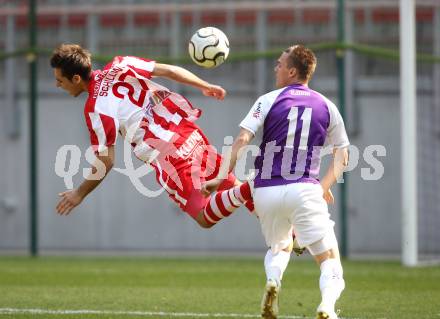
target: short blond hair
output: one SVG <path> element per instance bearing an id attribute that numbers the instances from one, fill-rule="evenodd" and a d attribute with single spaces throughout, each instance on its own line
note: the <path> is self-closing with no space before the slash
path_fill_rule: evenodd
<path id="1" fill-rule="evenodd" d="M 312 50 L 309 49 L 302 45 L 293 45 L 284 51 L 289 54 L 288 63 L 288 67 L 294 67 L 298 72 L 298 76 L 300 80 L 308 82 L 312 77 L 315 70 L 317 64 L 317 60 L 315 55 Z"/>

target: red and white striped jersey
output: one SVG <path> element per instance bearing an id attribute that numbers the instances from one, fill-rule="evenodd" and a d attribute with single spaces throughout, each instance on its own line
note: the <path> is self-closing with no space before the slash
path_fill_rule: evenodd
<path id="1" fill-rule="evenodd" d="M 130 145 L 131 144 L 136 157 L 147 163 L 153 162 L 161 152 L 173 165 L 178 165 L 188 157 L 198 144 L 198 139 L 202 138 L 196 131 L 197 127 L 193 122 L 201 116 L 201 111 L 195 108 L 182 96 L 152 81 L 151 78 L 156 62 L 140 58 L 128 56 L 124 57 L 118 56 L 102 70 L 93 71 L 88 90 L 89 96 L 85 105 L 84 114 L 90 134 L 91 143 L 96 153 L 106 150 L 108 146 L 115 145 L 118 131 Z"/>

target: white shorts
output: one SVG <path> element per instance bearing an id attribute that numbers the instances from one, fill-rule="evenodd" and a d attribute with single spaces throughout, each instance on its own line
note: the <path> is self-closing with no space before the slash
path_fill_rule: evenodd
<path id="1" fill-rule="evenodd" d="M 333 232 L 334 223 L 330 218 L 327 205 L 323 197 L 323 191 L 320 184 L 304 183 L 291 183 L 291 184 L 267 187 L 255 188 L 253 193 L 256 214 L 259 218 L 263 234 L 267 244 L 275 254 L 279 251 L 289 246 L 292 241 L 292 231 L 294 232 L 300 247 L 306 247 L 320 240 L 326 236 L 329 231 Z"/>

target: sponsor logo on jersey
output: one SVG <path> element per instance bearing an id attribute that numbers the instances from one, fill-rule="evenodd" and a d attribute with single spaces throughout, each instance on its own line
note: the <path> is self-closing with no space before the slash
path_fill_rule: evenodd
<path id="1" fill-rule="evenodd" d="M 196 149 L 198 146 L 202 145 L 204 141 L 200 133 L 196 130 L 192 132 L 192 133 L 176 152 L 178 156 L 184 159 L 188 158 Z"/>
<path id="2" fill-rule="evenodd" d="M 310 96 L 310 92 L 301 90 L 297 90 L 293 89 L 295 90 L 290 90 L 289 93 L 294 96 Z"/>
<path id="3" fill-rule="evenodd" d="M 167 91 L 155 91 L 151 93 L 149 92 L 148 91 L 149 96 L 148 98 L 148 102 L 143 107 L 144 113 L 147 118 L 152 119 L 153 117 L 153 107 L 163 102 L 163 100 L 167 98 L 171 93 Z"/>
<path id="4" fill-rule="evenodd" d="M 253 112 L 253 117 L 257 119 L 260 117 L 261 113 L 261 102 L 259 102 L 257 106 Z"/>
<path id="5" fill-rule="evenodd" d="M 152 97 L 155 102 L 154 104 L 158 104 L 160 103 L 171 95 L 171 92 L 164 90 L 157 90 L 153 92 L 153 96 Z"/>
<path id="6" fill-rule="evenodd" d="M 152 109 L 154 105 L 152 102 L 151 97 L 146 105 L 144 105 L 143 110 L 145 115 L 148 119 L 152 119 L 153 117 L 153 111 Z"/>

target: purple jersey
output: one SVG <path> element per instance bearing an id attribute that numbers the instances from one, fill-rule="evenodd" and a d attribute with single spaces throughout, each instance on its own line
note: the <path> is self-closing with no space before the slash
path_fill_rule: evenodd
<path id="1" fill-rule="evenodd" d="M 342 118 L 335 105 L 322 95 L 303 85 L 296 84 L 270 92 L 262 96 L 257 100 L 249 113 L 241 123 L 241 127 L 250 131 L 255 135 L 262 128 L 262 135 L 260 147 L 260 153 L 254 162 L 257 173 L 254 183 L 255 187 L 262 187 L 301 182 L 319 183 L 319 173 L 321 158 L 321 150 L 325 144 L 330 144 L 336 147 L 347 147 L 349 143 Z"/>

